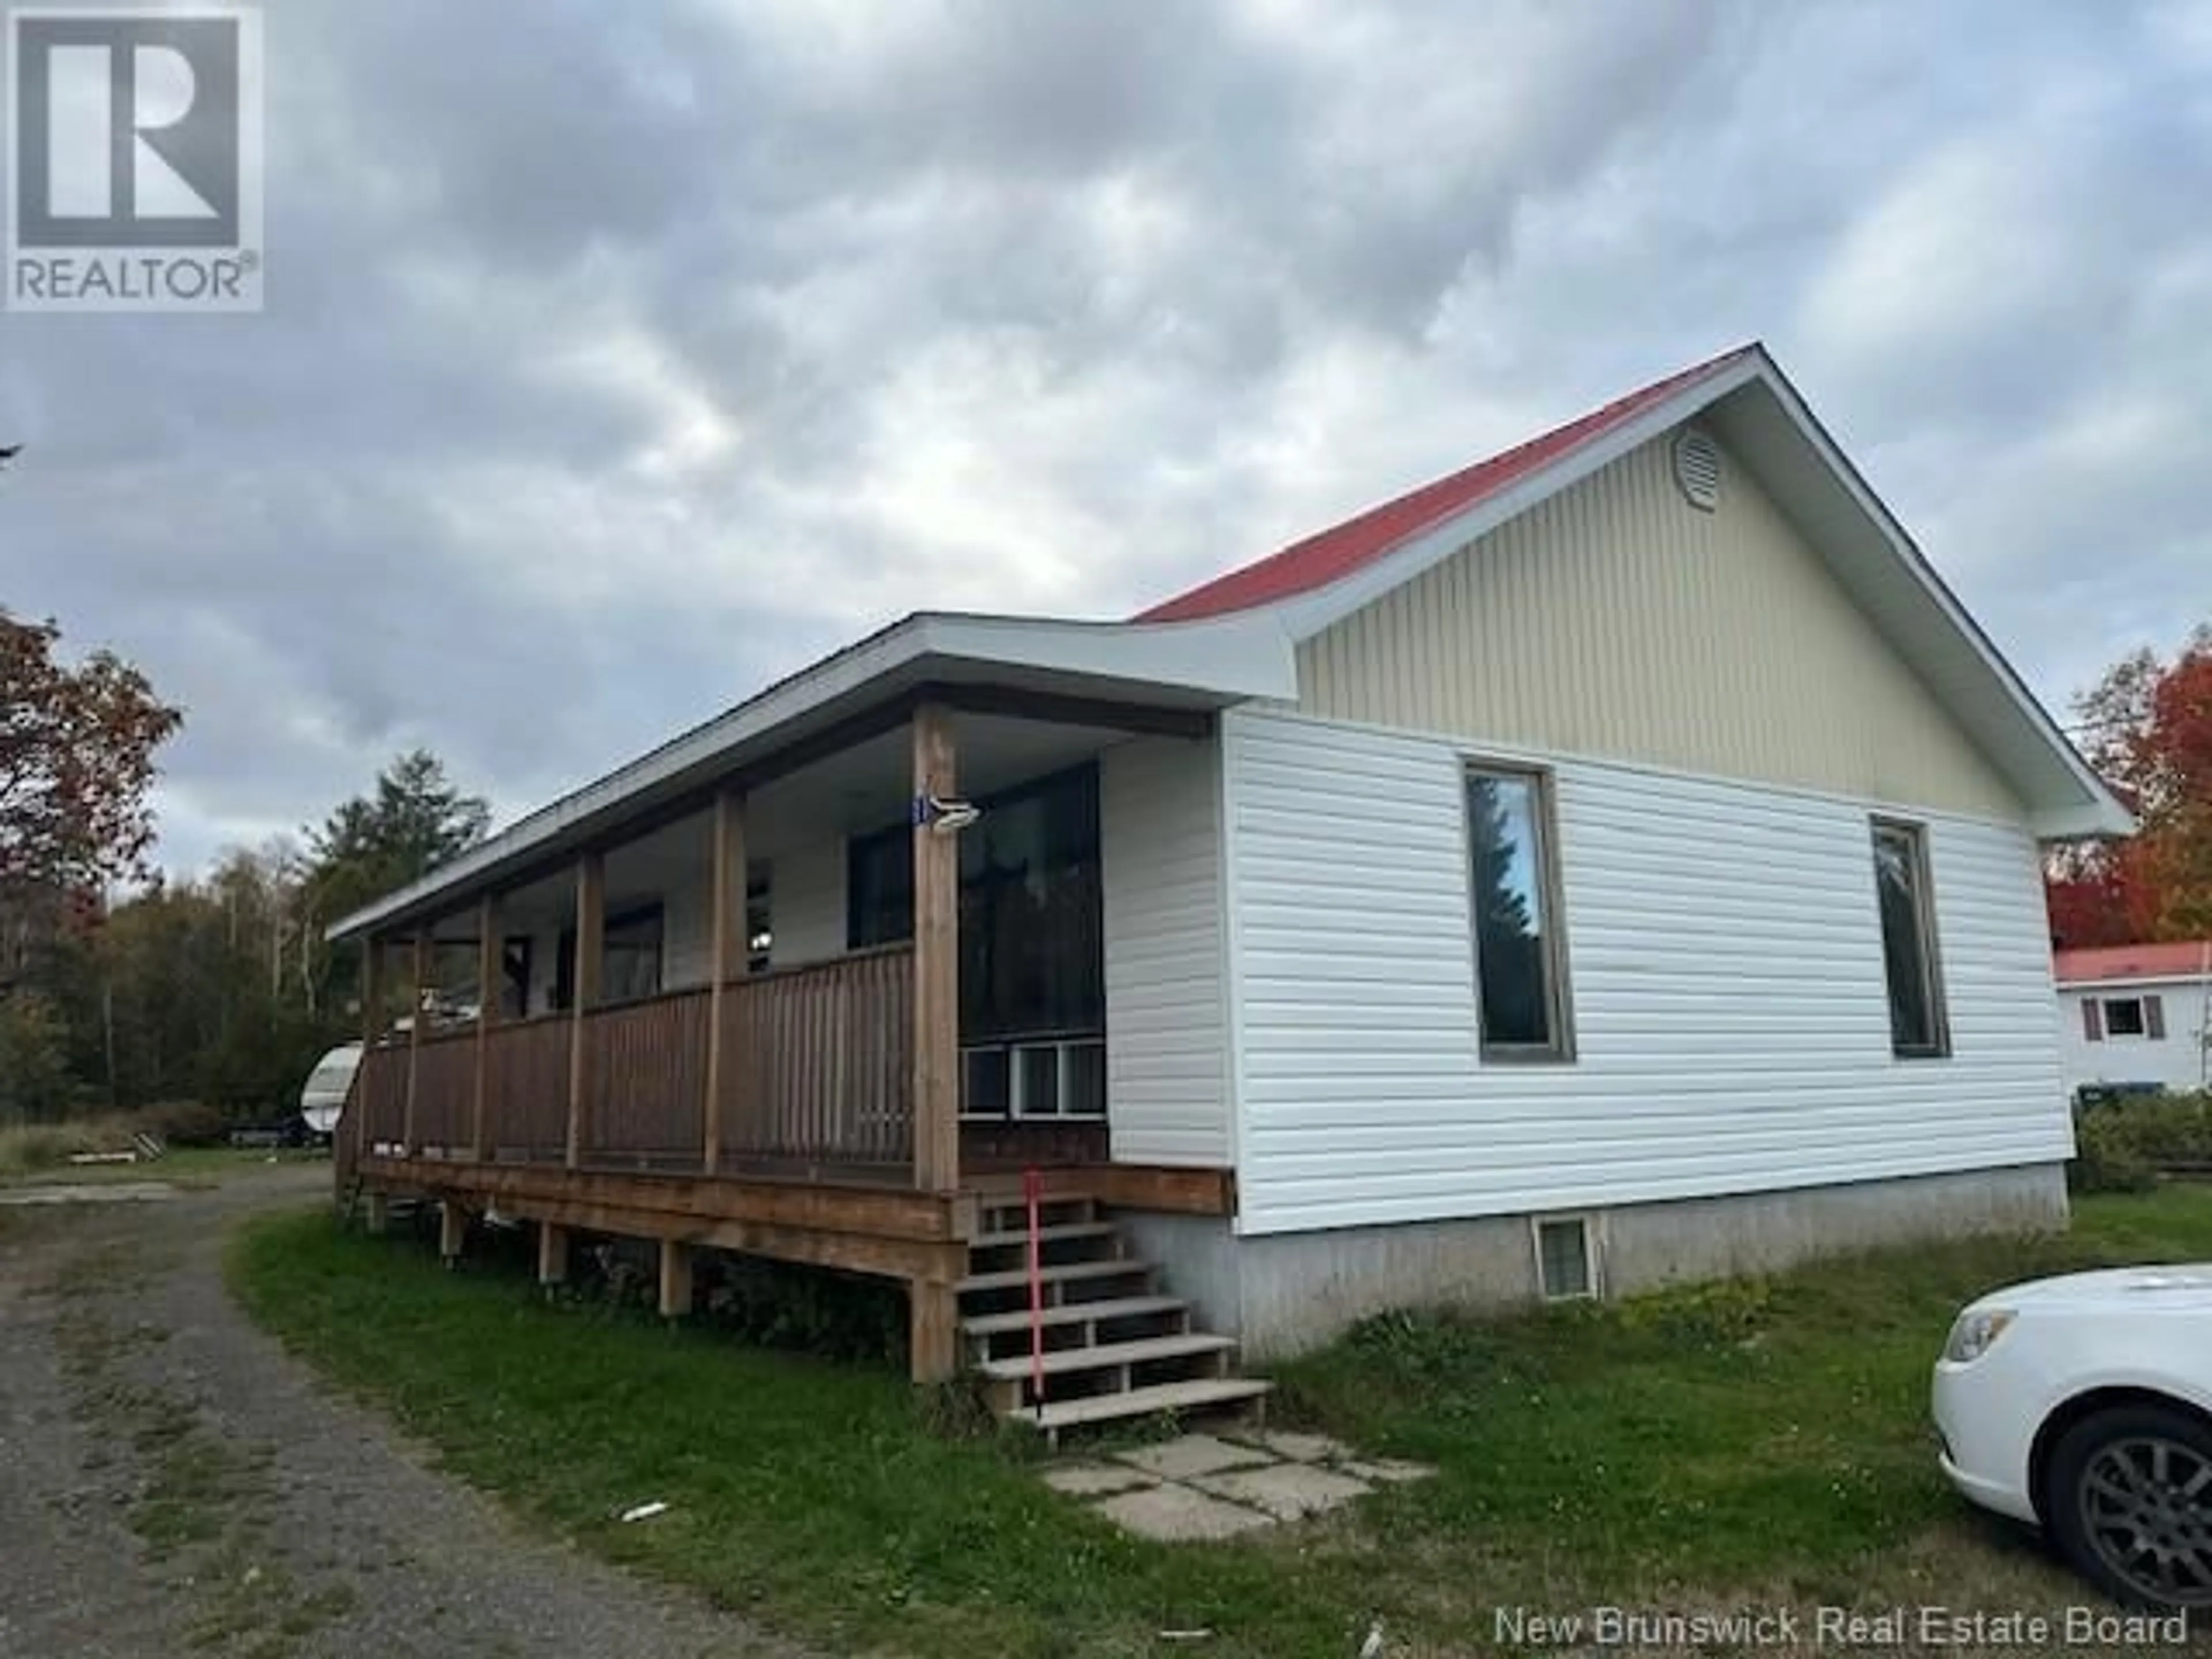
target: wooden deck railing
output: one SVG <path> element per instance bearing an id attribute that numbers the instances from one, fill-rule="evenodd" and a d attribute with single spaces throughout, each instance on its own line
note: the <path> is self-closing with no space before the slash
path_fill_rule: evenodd
<path id="1" fill-rule="evenodd" d="M 912 1099 L 912 946 L 902 944 L 736 981 L 725 992 L 725 1051 L 733 1057 L 720 1109 L 725 1159 L 791 1160 L 805 1164 L 896 1164 L 911 1162 L 914 1140 Z"/>
<path id="2" fill-rule="evenodd" d="M 710 991 L 701 987 L 593 1012 L 585 1018 L 592 1093 L 585 1118 L 583 1160 L 588 1164 L 632 1163 L 650 1167 L 698 1167 L 702 1158 Z"/>
<path id="3" fill-rule="evenodd" d="M 723 1170 L 878 1171 L 912 1165 L 913 946 L 902 944 L 730 981 L 722 998 L 724 1065 L 719 1100 L 707 1098 L 713 1000 L 708 988 L 690 988 L 588 1012 L 583 1020 L 589 1085 L 582 1111 L 580 1160 L 586 1165 L 696 1171 L 703 1167 L 706 1114 L 717 1114 Z M 414 1074 L 413 1147 L 429 1155 L 467 1158 L 475 1148 L 477 1033 L 473 1026 L 428 1034 L 414 1050 L 403 1036 L 367 1051 L 357 1083 L 369 1145 L 399 1146 L 406 1134 L 410 1068 Z M 567 1157 L 573 1017 L 564 1012 L 493 1024 L 484 1035 L 484 1147 L 493 1161 L 562 1164 Z"/>
<path id="4" fill-rule="evenodd" d="M 366 1109 L 358 1068 L 333 1131 L 331 1144 L 334 1169 L 335 1194 L 342 1200 L 349 1200 L 359 1164 L 359 1133 L 362 1113 Z"/>
<path id="5" fill-rule="evenodd" d="M 405 1047 L 387 1043 L 365 1050 L 359 1071 L 357 1085 L 365 1116 L 364 1132 L 367 1146 L 398 1145 L 403 1139 L 408 1073 L 408 1054 Z"/>
<path id="6" fill-rule="evenodd" d="M 442 1157 L 469 1156 L 472 1146 L 475 1033 L 472 1028 L 425 1034 L 415 1065 L 414 1144 L 417 1147 Z"/>
<path id="7" fill-rule="evenodd" d="M 562 1164 L 566 1155 L 572 1019 L 562 1012 L 493 1025 L 489 1032 L 485 1141 L 495 1160 Z"/>

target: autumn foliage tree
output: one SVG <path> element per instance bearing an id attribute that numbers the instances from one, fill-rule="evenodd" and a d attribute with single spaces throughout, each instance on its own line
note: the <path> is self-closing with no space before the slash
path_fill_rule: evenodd
<path id="1" fill-rule="evenodd" d="M 73 922 L 95 915 L 107 884 L 144 874 L 154 830 L 148 793 L 154 775 L 154 751 L 179 727 L 180 714 L 156 697 L 143 674 L 111 653 L 94 652 L 72 666 L 57 654 L 60 630 L 52 623 L 24 623 L 0 609 L 0 1121 L 64 1109 L 76 1091 L 65 1062 L 66 1032 L 58 1005 L 42 987 L 23 982 L 32 964 Z"/>
<path id="2" fill-rule="evenodd" d="M 2140 832 L 2128 840 L 2068 848 L 2055 859 L 2047 883 L 2053 940 L 2063 947 L 2212 938 L 2212 625 L 2200 626 L 2170 662 L 2145 649 L 2125 658 L 2076 703 L 2087 758 L 2140 821 Z"/>
<path id="3" fill-rule="evenodd" d="M 155 774 L 154 753 L 181 723 L 180 711 L 162 702 L 139 670 L 106 650 L 90 653 L 72 667 L 56 654 L 60 632 L 53 623 L 22 623 L 0 609 L 0 901 L 21 891 L 96 892 L 110 883 L 142 876 L 155 831 L 147 793 Z"/>
<path id="4" fill-rule="evenodd" d="M 0 1125 L 191 1101 L 232 1117 L 272 1118 L 295 1109 L 301 1081 L 325 1048 L 360 1025 L 343 999 L 358 957 L 330 951 L 321 936 L 331 918 L 366 903 L 481 841 L 489 823 L 487 803 L 454 786 L 436 757 L 421 750 L 396 757 L 366 794 L 342 803 L 302 846 L 286 839 L 226 853 L 203 875 L 153 870 L 155 826 L 149 796 L 157 751 L 181 722 L 137 670 L 109 652 L 64 659 L 55 625 L 21 622 L 0 610 Z"/>

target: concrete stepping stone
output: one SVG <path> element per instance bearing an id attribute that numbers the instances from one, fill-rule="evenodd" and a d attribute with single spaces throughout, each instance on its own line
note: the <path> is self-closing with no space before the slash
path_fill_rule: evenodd
<path id="1" fill-rule="evenodd" d="M 1188 1433 L 1168 1442 L 1133 1449 L 1116 1454 L 1118 1460 L 1165 1480 L 1181 1480 L 1239 1468 L 1263 1464 L 1271 1461 L 1268 1452 L 1234 1444 L 1205 1433 Z"/>
<path id="2" fill-rule="evenodd" d="M 1402 1483 L 1430 1478 L 1437 1473 L 1433 1467 L 1409 1461 L 1386 1459 L 1346 1460 L 1336 1466 L 1344 1473 L 1363 1480 L 1387 1483 Z"/>
<path id="3" fill-rule="evenodd" d="M 1331 1437 L 1316 1433 L 1286 1431 L 1256 1431 L 1238 1437 L 1261 1447 L 1282 1459 L 1304 1463 L 1344 1461 L 1356 1455 L 1352 1448 Z"/>
<path id="4" fill-rule="evenodd" d="M 1054 1491 L 1077 1497 L 1092 1497 L 1108 1495 L 1156 1484 L 1156 1477 L 1135 1468 L 1097 1464 L 1079 1464 L 1046 1470 L 1042 1479 Z"/>
<path id="5" fill-rule="evenodd" d="M 1269 1515 L 1217 1499 L 1184 1485 L 1158 1484 L 1109 1497 L 1096 1505 L 1099 1512 L 1132 1533 L 1158 1541 L 1180 1542 L 1224 1539 L 1274 1524 Z"/>
<path id="6" fill-rule="evenodd" d="M 1193 1484 L 1214 1495 L 1259 1509 L 1275 1519 L 1289 1521 L 1332 1510 L 1372 1490 L 1366 1483 L 1346 1474 L 1307 1463 L 1279 1463 L 1260 1468 L 1232 1471 L 1194 1479 Z"/>

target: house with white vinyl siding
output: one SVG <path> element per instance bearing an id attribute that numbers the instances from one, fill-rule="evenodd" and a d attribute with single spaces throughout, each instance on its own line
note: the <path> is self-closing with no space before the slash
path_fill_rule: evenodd
<path id="1" fill-rule="evenodd" d="M 2065 1070 L 2072 1089 L 2136 1089 L 2185 1092 L 2212 1091 L 2212 939 L 2061 950 L 2054 954 L 2054 971 L 2062 1006 Z"/>
<path id="2" fill-rule="evenodd" d="M 727 1040 L 751 1057 L 652 1149 L 732 1178 L 857 1182 L 864 1167 L 981 1210 L 945 1224 L 975 1253 L 1012 1245 L 1019 1176 L 1042 1170 L 1114 1243 L 1052 1301 L 1176 1309 L 1164 1337 L 1059 1316 L 1123 1364 L 1108 1393 L 1146 1394 L 1145 1345 L 1200 1328 L 1264 1358 L 1396 1304 L 1602 1293 L 1775 1265 L 1822 1249 L 1977 1229 L 2063 1224 L 2071 1133 L 2039 861 L 2046 843 L 2126 833 L 2130 821 L 1760 347 L 1707 362 L 1119 623 L 916 616 L 790 678 L 341 925 L 343 934 L 484 943 L 473 906 L 495 890 L 513 1020 L 587 1015 L 547 1001 L 594 905 L 603 985 L 623 914 L 629 994 L 764 1000 L 778 981 L 904 949 L 914 1012 L 812 1024 L 753 1021 Z M 918 1355 L 933 1304 L 990 1375 L 1015 1321 L 1006 1257 L 975 1254 L 952 1284 L 913 1271 Z M 570 1091 L 567 1168 L 591 1170 L 605 1079 Z M 778 1128 L 823 1071 L 825 1042 L 847 1082 Z M 716 860 L 735 813 L 743 821 L 744 893 Z M 655 1168 L 652 1156 L 603 1147 L 598 1167 Z M 477 1127 L 471 1157 L 497 1164 L 499 1132 Z M 419 1129 L 385 1154 L 419 1160 Z"/>

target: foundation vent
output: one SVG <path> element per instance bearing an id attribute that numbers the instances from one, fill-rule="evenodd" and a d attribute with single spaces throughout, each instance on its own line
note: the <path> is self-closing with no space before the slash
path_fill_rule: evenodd
<path id="1" fill-rule="evenodd" d="M 1592 1231 L 1587 1217 L 1568 1217 L 1538 1220 L 1534 1227 L 1540 1292 L 1545 1300 L 1589 1299 L 1597 1295 L 1596 1262 Z"/>

